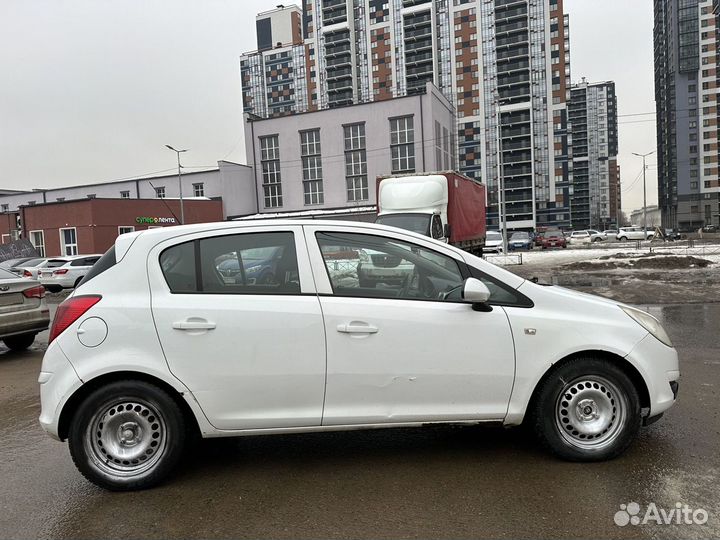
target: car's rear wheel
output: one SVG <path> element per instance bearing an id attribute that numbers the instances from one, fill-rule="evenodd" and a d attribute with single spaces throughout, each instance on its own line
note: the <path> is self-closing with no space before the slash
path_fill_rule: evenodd
<path id="1" fill-rule="evenodd" d="M 160 483 L 174 468 L 182 454 L 186 438 L 186 423 L 180 407 L 169 394 L 157 386 L 141 381 L 128 381 L 115 382 L 97 389 L 81 403 L 71 423 L 68 437 L 70 450 L 73 460 L 80 471 L 87 479 L 99 486 L 113 491 L 144 489 Z"/>
<path id="2" fill-rule="evenodd" d="M 34 332 L 30 334 L 26 334 L 8 337 L 3 339 L 3 341 L 7 348 L 14 351 L 20 351 L 25 350 L 31 346 L 35 339 L 36 335 Z"/>
<path id="3" fill-rule="evenodd" d="M 619 241 L 624 242 L 625 242 L 629 239 L 625 236 L 623 236 L 619 238 Z"/>
<path id="4" fill-rule="evenodd" d="M 640 402 L 637 390 L 625 372 L 614 363 L 604 359 L 588 357 L 575 359 L 559 367 L 544 381 L 539 389 L 531 415 L 533 427 L 539 440 L 552 452 L 562 458 L 574 461 L 594 461 L 612 459 L 625 451 L 635 438 L 641 424 Z"/>
<path id="5" fill-rule="evenodd" d="M 82 280 L 84 276 L 80 276 L 82 277 L 78 277 L 73 286 L 73 288 L 77 288 L 80 283 Z"/>

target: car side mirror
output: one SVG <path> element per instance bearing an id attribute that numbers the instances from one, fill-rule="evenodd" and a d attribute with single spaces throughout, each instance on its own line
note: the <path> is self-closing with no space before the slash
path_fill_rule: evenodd
<path id="1" fill-rule="evenodd" d="M 475 278 L 470 277 L 465 280 L 463 284 L 461 296 L 463 302 L 473 304 L 473 309 L 477 311 L 490 311 L 492 308 L 486 303 L 490 300 L 491 293 L 485 284 L 481 281 Z"/>

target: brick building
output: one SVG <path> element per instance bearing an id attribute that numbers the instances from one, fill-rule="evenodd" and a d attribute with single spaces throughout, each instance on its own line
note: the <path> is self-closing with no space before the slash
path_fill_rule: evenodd
<path id="1" fill-rule="evenodd" d="M 180 221 L 180 201 L 176 199 L 99 199 L 95 198 L 21 206 L 16 212 L 7 212 L 0 215 L 0 237 L 5 244 L 17 238 L 19 233 L 36 247 L 40 255 L 50 257 L 66 255 L 103 253 L 112 245 L 119 234 L 155 227 L 177 225 Z M 185 199 L 184 204 L 185 224 L 223 221 L 223 203 L 219 200 L 201 200 Z"/>

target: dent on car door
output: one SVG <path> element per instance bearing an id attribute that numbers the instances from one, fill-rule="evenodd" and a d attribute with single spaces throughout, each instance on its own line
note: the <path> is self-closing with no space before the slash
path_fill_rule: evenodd
<path id="1" fill-rule="evenodd" d="M 166 243 L 151 253 L 151 262 L 158 271 L 151 273 L 152 307 L 158 333 L 171 372 L 191 390 L 211 423 L 219 429 L 243 429 L 317 426 L 321 421 L 325 376 L 325 341 L 319 302 L 315 293 L 301 229 L 297 227 L 287 230 L 272 228 L 224 235 L 200 236 L 172 244 Z"/>
<path id="2" fill-rule="evenodd" d="M 470 305 L 460 302 L 460 291 L 464 278 L 460 262 L 443 253 L 396 237 L 306 226 L 311 257 L 325 322 L 327 341 L 327 382 L 323 425 L 394 423 L 502 419 L 506 411 L 514 377 L 514 349 L 508 321 L 502 307 L 486 312 L 474 311 Z M 372 258 L 378 271 L 375 281 L 361 282 L 358 268 Z"/>

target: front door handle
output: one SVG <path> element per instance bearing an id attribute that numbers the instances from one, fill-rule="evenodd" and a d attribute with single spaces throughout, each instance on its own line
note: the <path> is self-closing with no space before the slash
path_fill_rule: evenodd
<path id="1" fill-rule="evenodd" d="M 347 324 L 341 324 L 337 326 L 337 331 L 343 333 L 366 334 L 373 334 L 378 332 L 378 328 L 374 326 L 366 324 L 352 323 Z"/>
<path id="2" fill-rule="evenodd" d="M 177 321 L 172 324 L 173 329 L 181 330 L 185 331 L 200 330 L 211 330 L 216 328 L 216 324 L 212 322 L 202 319 L 204 320 L 193 320 Z"/>

